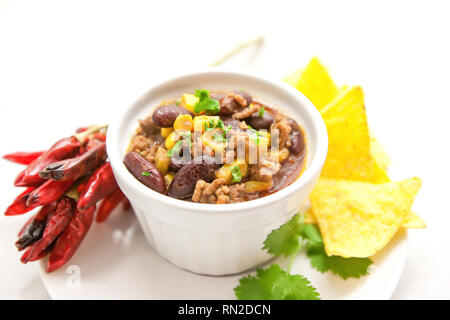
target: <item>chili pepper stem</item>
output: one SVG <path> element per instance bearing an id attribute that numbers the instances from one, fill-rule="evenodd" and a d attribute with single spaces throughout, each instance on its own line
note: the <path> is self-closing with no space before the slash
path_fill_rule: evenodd
<path id="1" fill-rule="evenodd" d="M 244 49 L 252 45 L 261 45 L 264 41 L 265 38 L 264 35 L 260 35 L 260 36 L 247 41 L 239 44 L 230 51 L 215 61 L 210 64 L 211 67 L 218 66 L 220 65 L 230 58 Z"/>
<path id="2" fill-rule="evenodd" d="M 83 143 L 85 141 L 86 137 L 94 133 L 98 132 L 103 129 L 107 129 L 109 127 L 106 125 L 101 125 L 103 126 L 97 125 L 93 125 L 89 127 L 86 130 L 79 133 L 77 133 L 73 134 L 73 138 L 74 137 L 81 143 Z"/>

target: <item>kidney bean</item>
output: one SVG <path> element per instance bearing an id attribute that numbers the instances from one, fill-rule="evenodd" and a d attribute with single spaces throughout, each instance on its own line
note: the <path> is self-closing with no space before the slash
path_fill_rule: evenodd
<path id="1" fill-rule="evenodd" d="M 190 159 L 187 161 L 183 160 L 183 157 L 178 157 L 174 156 L 170 158 L 169 169 L 169 171 L 175 172 L 175 173 L 177 172 L 184 166 L 191 163 L 191 159 Z"/>
<path id="2" fill-rule="evenodd" d="M 226 95 L 224 93 L 220 93 L 212 92 L 210 94 L 210 98 L 218 101 L 222 100 Z"/>
<path id="3" fill-rule="evenodd" d="M 188 198 L 192 196 L 194 192 L 196 184 L 198 180 L 203 180 L 210 181 L 214 179 L 214 175 L 215 171 L 218 167 L 218 165 L 215 158 L 207 156 L 203 156 L 201 159 L 201 163 L 195 163 L 200 160 L 198 160 L 191 163 L 183 166 L 175 175 L 169 187 L 169 191 L 168 192 L 169 196 L 180 199 Z"/>
<path id="4" fill-rule="evenodd" d="M 173 126 L 173 124 L 178 115 L 183 114 L 189 114 L 192 116 L 194 116 L 190 111 L 182 107 L 174 105 L 165 105 L 157 108 L 154 112 L 152 116 L 153 123 L 158 126 L 161 127 L 169 127 Z"/>
<path id="5" fill-rule="evenodd" d="M 260 115 L 259 117 L 259 111 L 254 113 L 249 117 L 245 119 L 246 123 L 248 124 L 255 129 L 259 130 L 260 129 L 268 129 L 273 122 L 274 122 L 274 118 L 271 113 L 270 113 L 266 110 L 261 117 Z"/>
<path id="6" fill-rule="evenodd" d="M 294 155 L 298 156 L 301 155 L 303 156 L 305 151 L 305 140 L 304 135 L 296 121 L 290 118 L 289 120 L 288 118 L 289 125 L 291 126 L 292 130 L 290 134 L 291 140 L 290 152 Z"/>
<path id="7" fill-rule="evenodd" d="M 225 97 L 220 100 L 220 110 L 217 114 L 217 115 L 222 116 L 228 116 L 232 115 L 235 111 L 236 110 L 241 107 L 236 103 L 236 102 L 233 97 Z"/>
<path id="8" fill-rule="evenodd" d="M 136 152 L 130 152 L 125 155 L 124 159 L 124 163 L 127 168 L 134 177 L 142 183 L 153 190 L 163 194 L 165 194 L 167 190 L 164 177 L 160 171 L 160 170 L 156 168 L 154 164 L 145 159 L 142 155 Z"/>

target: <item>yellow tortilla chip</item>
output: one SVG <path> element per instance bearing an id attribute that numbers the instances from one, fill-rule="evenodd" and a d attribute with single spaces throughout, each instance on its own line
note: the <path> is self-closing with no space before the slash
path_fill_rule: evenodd
<path id="1" fill-rule="evenodd" d="M 338 95 L 338 89 L 325 68 L 315 56 L 309 63 L 299 79 L 295 87 L 307 97 L 316 107 L 320 111 Z"/>
<path id="2" fill-rule="evenodd" d="M 283 81 L 289 84 L 294 87 L 296 87 L 297 84 L 303 71 L 303 69 L 297 69 L 285 77 L 284 76 Z"/>
<path id="3" fill-rule="evenodd" d="M 412 211 L 410 211 L 406 216 L 403 222 L 402 227 L 408 228 L 412 228 L 419 229 L 426 228 L 426 222 L 419 216 L 414 212 Z"/>
<path id="4" fill-rule="evenodd" d="M 317 224 L 317 220 L 316 219 L 313 211 L 312 208 L 309 208 L 305 213 L 305 218 L 304 222 L 308 224 Z"/>
<path id="5" fill-rule="evenodd" d="M 350 181 L 325 179 L 321 178 L 310 197 L 311 204 L 323 238 L 326 253 L 330 256 L 335 255 L 346 257 L 368 257 L 373 255 L 384 247 L 391 239 L 402 224 L 405 217 L 410 210 L 414 199 L 421 185 L 420 178 L 412 178 L 407 180 L 376 185 L 369 183 Z"/>
<path id="6" fill-rule="evenodd" d="M 391 163 L 391 161 L 390 157 L 387 153 L 383 147 L 379 142 L 373 135 L 372 131 L 370 131 L 370 151 L 372 156 L 379 165 L 380 166 L 386 171 Z"/>
<path id="7" fill-rule="evenodd" d="M 353 87 L 339 95 L 336 99 L 324 108 L 322 115 L 327 128 L 329 140 L 329 145 L 327 158 L 322 173 L 322 177 L 337 179 L 341 179 L 381 183 L 388 182 L 389 179 L 386 172 L 371 154 L 371 145 L 364 103 L 364 95 L 361 87 Z"/>
<path id="8" fill-rule="evenodd" d="M 419 216 L 414 212 L 413 211 L 409 211 L 404 218 L 401 226 L 405 228 L 410 228 L 419 229 L 426 228 L 426 222 Z M 305 213 L 305 223 L 312 224 L 317 224 L 317 219 L 316 219 L 313 211 L 310 207 Z"/>

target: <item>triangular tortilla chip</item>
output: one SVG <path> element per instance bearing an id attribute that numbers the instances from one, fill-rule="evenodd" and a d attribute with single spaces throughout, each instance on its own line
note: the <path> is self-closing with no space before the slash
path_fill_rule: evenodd
<path id="1" fill-rule="evenodd" d="M 332 102 L 323 109 L 322 114 L 327 128 L 329 140 L 329 145 L 327 158 L 322 172 L 322 176 L 327 178 L 352 180 L 376 183 L 383 183 L 389 181 L 386 172 L 373 157 L 371 153 L 371 145 L 364 104 L 364 95 L 361 87 L 353 87 L 342 93 Z"/>
<path id="2" fill-rule="evenodd" d="M 298 82 L 303 71 L 303 69 L 297 69 L 288 75 L 283 78 L 283 81 L 289 84 L 293 87 L 295 88 Z"/>
<path id="3" fill-rule="evenodd" d="M 426 228 L 426 222 L 419 216 L 415 213 L 416 212 L 411 211 L 405 216 L 405 218 L 403 222 L 402 227 L 409 228 L 419 229 Z"/>
<path id="4" fill-rule="evenodd" d="M 321 178 L 310 196 L 311 204 L 323 238 L 327 255 L 336 255 L 344 257 L 368 257 L 373 255 L 384 247 L 391 239 L 402 224 L 412 205 L 415 197 L 421 185 L 420 178 L 412 178 L 407 180 L 376 185 L 369 183 L 350 181 L 325 179 Z"/>
<path id="5" fill-rule="evenodd" d="M 338 95 L 338 89 L 325 68 L 315 56 L 309 63 L 301 75 L 295 87 L 307 97 L 316 107 L 320 111 Z"/>

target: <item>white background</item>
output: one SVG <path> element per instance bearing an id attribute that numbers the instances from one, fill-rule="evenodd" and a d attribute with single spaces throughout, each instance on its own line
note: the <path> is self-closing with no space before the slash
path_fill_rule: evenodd
<path id="1" fill-rule="evenodd" d="M 317 1 L 306 3 L 298 1 L 157 1 L 8 1 L 0 0 L 0 129 L 1 153 L 23 150 L 39 150 L 47 147 L 56 140 L 71 133 L 76 127 L 94 123 L 107 123 L 114 110 L 126 107 L 156 80 L 180 69 L 203 67 L 239 42 L 255 35 L 262 34 L 266 36 L 265 46 L 257 52 L 250 50 L 227 64 L 235 67 L 246 68 L 280 78 L 293 69 L 304 66 L 312 56 L 317 55 L 329 68 L 339 84 L 361 84 L 365 91 L 370 125 L 393 159 L 391 172 L 394 179 L 401 179 L 416 175 L 423 179 L 423 187 L 417 198 L 414 208 L 428 223 L 427 230 L 410 230 L 409 236 L 408 261 L 393 299 L 450 298 L 450 211 L 449 207 L 450 189 L 448 138 L 450 80 L 449 8 L 444 1 L 351 1 Z M 27 218 L 0 216 L 0 298 L 48 298 L 35 265 L 22 265 L 13 244 L 17 232 Z M 1 213 L 19 191 L 12 188 L 12 182 L 20 167 L 1 160 L 0 207 Z"/>

